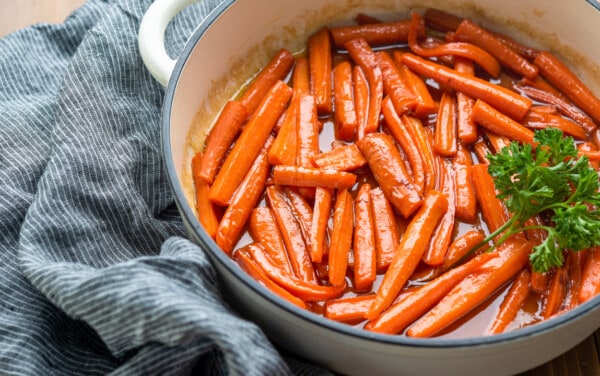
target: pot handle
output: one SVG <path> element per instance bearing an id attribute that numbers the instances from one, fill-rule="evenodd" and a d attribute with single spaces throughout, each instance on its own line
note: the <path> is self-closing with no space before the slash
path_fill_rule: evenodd
<path id="1" fill-rule="evenodd" d="M 138 46 L 143 61 L 149 71 L 156 80 L 162 85 L 166 87 L 175 65 L 176 61 L 167 54 L 165 47 L 165 31 L 170 21 L 183 9 L 200 0 L 156 0 L 146 11 L 141 21 L 138 33 Z"/>

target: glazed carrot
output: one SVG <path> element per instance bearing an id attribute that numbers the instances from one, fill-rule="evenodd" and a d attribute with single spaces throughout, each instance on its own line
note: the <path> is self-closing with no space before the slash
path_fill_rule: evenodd
<path id="1" fill-rule="evenodd" d="M 357 123 L 355 138 L 358 139 L 363 138 L 366 132 L 369 108 L 369 85 L 363 69 L 356 64 L 353 68 L 354 96 L 355 110 L 356 111 Z"/>
<path id="2" fill-rule="evenodd" d="M 348 255 L 352 243 L 353 229 L 353 207 L 352 198 L 347 189 L 340 189 L 337 193 L 335 202 L 333 218 L 333 231 L 332 231 L 328 262 L 329 269 L 328 274 L 330 284 L 336 286 L 344 285 L 348 261 Z"/>
<path id="3" fill-rule="evenodd" d="M 353 140 L 356 132 L 358 122 L 355 108 L 353 88 L 352 69 L 351 65 L 347 60 L 336 65 L 333 70 L 333 97 L 335 108 L 334 114 L 336 123 L 336 133 L 337 139 L 348 141 Z"/>
<path id="4" fill-rule="evenodd" d="M 542 76 L 563 93 L 574 103 L 592 118 L 595 122 L 600 123 L 600 99 L 594 95 L 592 91 L 564 64 L 550 52 L 542 51 L 535 58 L 534 63 L 539 69 Z"/>
<path id="5" fill-rule="evenodd" d="M 371 188 L 369 184 L 365 183 L 359 189 L 354 204 L 354 236 L 352 246 L 354 258 L 354 286 L 357 291 L 366 291 L 370 289 L 376 277 L 376 258 L 375 249 L 374 218 L 370 198 L 370 192 Z"/>
<path id="6" fill-rule="evenodd" d="M 559 312 L 565 296 L 565 288 L 567 276 L 567 270 L 564 265 L 561 267 L 556 269 L 550 278 L 548 289 L 546 293 L 542 316 L 547 319 Z"/>
<path id="7" fill-rule="evenodd" d="M 317 187 L 315 191 L 315 195 L 312 220 L 310 235 L 310 250 L 311 260 L 316 263 L 320 263 L 322 260 L 324 252 L 325 240 L 329 218 L 331 213 L 332 197 L 333 194 L 331 190 L 323 187 Z"/>
<path id="8" fill-rule="evenodd" d="M 454 33 L 454 40 L 470 43 L 480 47 L 495 57 L 500 63 L 504 67 L 510 70 L 530 79 L 534 79 L 538 74 L 538 70 L 536 66 L 530 63 L 522 56 L 508 46 L 493 34 L 482 28 L 471 21 L 464 19 Z"/>
<path id="9" fill-rule="evenodd" d="M 417 103 L 413 110 L 415 116 L 422 117 L 435 113 L 437 109 L 437 106 L 430 93 L 426 84 L 423 79 L 412 71 L 405 65 L 401 63 L 401 57 L 402 53 L 399 51 L 394 51 L 393 58 L 401 73 L 404 78 L 409 89 L 410 89 L 417 100 Z"/>
<path id="10" fill-rule="evenodd" d="M 434 157 L 433 151 L 428 142 L 428 137 L 425 131 L 425 129 L 420 120 L 414 117 L 403 115 L 401 119 L 412 138 L 417 145 L 420 152 L 421 152 L 425 171 L 425 187 L 424 191 L 426 192 L 435 188 L 436 182 L 436 177 Z"/>
<path id="11" fill-rule="evenodd" d="M 588 156 L 589 160 L 589 164 L 595 169 L 598 170 L 599 165 L 598 160 L 598 158 L 594 158 L 593 155 L 594 153 L 598 153 L 598 150 L 596 146 L 593 142 L 586 141 L 577 145 L 578 153 L 580 155 L 584 155 Z"/>
<path id="12" fill-rule="evenodd" d="M 264 145 L 275 123 L 283 111 L 291 96 L 291 88 L 279 80 L 270 90 L 242 131 L 231 151 L 227 156 L 209 192 L 209 199 L 213 202 L 220 205 L 227 205 L 241 181 Z"/>
<path id="13" fill-rule="evenodd" d="M 379 119 L 381 106 L 381 102 L 383 97 L 383 81 L 382 72 L 377 62 L 377 58 L 366 40 L 361 38 L 348 41 L 344 45 L 353 61 L 363 69 L 369 85 L 369 102 L 366 126 L 364 130 L 365 134 L 373 132 L 379 127 Z M 361 134 L 357 135 L 360 139 Z"/>
<path id="14" fill-rule="evenodd" d="M 489 165 L 489 160 L 487 159 L 487 155 L 491 154 L 492 152 L 486 144 L 484 140 L 483 139 L 479 139 L 478 141 L 473 144 L 473 149 L 477 157 L 477 159 L 480 164 Z"/>
<path id="15" fill-rule="evenodd" d="M 379 51 L 375 53 L 376 60 L 381 70 L 383 78 L 383 93 L 390 98 L 398 114 L 403 114 L 413 109 L 417 104 L 417 99 L 409 88 L 392 58 L 386 51 Z"/>
<path id="16" fill-rule="evenodd" d="M 539 294 L 543 293 L 547 288 L 548 282 L 548 272 L 544 272 L 544 273 L 532 271 L 531 273 L 531 277 L 530 286 L 531 290 Z"/>
<path id="17" fill-rule="evenodd" d="M 581 290 L 583 264 L 588 251 L 579 251 L 577 252 L 569 252 L 566 258 L 565 263 L 567 271 L 567 277 L 566 292 L 562 308 L 568 310 L 575 308 L 579 303 L 579 293 Z"/>
<path id="18" fill-rule="evenodd" d="M 583 303 L 592 298 L 600 293 L 600 248 L 596 247 L 587 251 L 586 260 L 584 264 L 582 275 L 581 289 L 579 295 L 579 302 Z"/>
<path id="19" fill-rule="evenodd" d="M 427 8 L 425 11 L 423 16 L 427 26 L 443 31 L 455 31 L 461 23 L 463 19 L 452 14 L 438 9 L 432 8 Z"/>
<path id="20" fill-rule="evenodd" d="M 481 272 L 469 275 L 450 290 L 440 302 L 412 325 L 407 331 L 407 335 L 411 337 L 429 337 L 435 335 L 478 306 L 485 301 L 500 287 L 520 271 L 528 263 L 528 256 L 532 249 L 532 244 L 519 239 L 513 238 L 502 244 L 495 252 L 499 256 L 483 264 Z"/>
<path id="21" fill-rule="evenodd" d="M 387 96 L 382 103 L 382 112 L 384 116 L 386 126 L 394 137 L 406 155 L 411 169 L 413 181 L 418 193 L 422 195 L 424 193 L 425 185 L 425 167 L 422 154 L 418 148 L 417 144 L 411 136 L 396 111 L 393 104 Z"/>
<path id="22" fill-rule="evenodd" d="M 331 34 L 337 48 L 345 47 L 345 43 L 353 39 L 362 38 L 371 45 L 376 46 L 403 43 L 407 41 L 410 24 L 410 20 L 401 20 L 403 21 L 373 23 L 362 25 L 337 27 L 331 28 Z M 420 35 L 424 35 L 424 24 L 420 29 Z"/>
<path id="23" fill-rule="evenodd" d="M 370 294 L 366 295 L 362 295 L 346 298 L 340 298 L 326 302 L 324 309 L 324 316 L 333 320 L 350 324 L 354 324 L 364 320 L 364 315 L 368 310 L 374 298 L 374 294 Z"/>
<path id="24" fill-rule="evenodd" d="M 361 152 L 365 157 L 374 176 L 386 196 L 394 207 L 399 212 L 406 218 L 412 214 L 421 206 L 423 199 L 419 194 L 408 174 L 398 151 L 391 136 L 383 133 L 373 133 L 366 136 L 356 143 Z"/>
<path id="25" fill-rule="evenodd" d="M 452 157 L 456 154 L 457 142 L 456 108 L 456 98 L 454 93 L 445 91 L 442 95 L 436 120 L 434 139 L 434 151 L 439 155 L 446 157 Z"/>
<path id="26" fill-rule="evenodd" d="M 494 334 L 502 333 L 506 328 L 515 318 L 518 312 L 521 308 L 530 291 L 529 286 L 531 275 L 527 269 L 525 269 L 518 274 L 504 298 L 499 308 L 499 310 L 489 330 L 489 333 Z"/>
<path id="27" fill-rule="evenodd" d="M 298 141 L 296 164 L 300 166 L 311 166 L 311 157 L 319 152 L 319 133 L 316 125 L 317 119 L 317 109 L 315 99 L 312 95 L 300 95 L 298 109 L 297 124 L 296 128 L 297 132 L 297 143 Z"/>
<path id="28" fill-rule="evenodd" d="M 436 191 L 430 191 L 426 195 L 422 206 L 412 218 L 406 229 L 394 258 L 386 272 L 379 288 L 377 292 L 376 297 L 366 316 L 367 319 L 372 320 L 376 318 L 386 309 L 390 306 L 418 264 L 424 253 L 432 235 L 434 229 L 442 217 L 447 208 L 448 201 L 445 195 Z"/>
<path id="29" fill-rule="evenodd" d="M 316 283 L 316 277 L 307 248 L 302 235 L 300 226 L 287 200 L 286 194 L 280 186 L 273 185 L 266 188 L 266 197 L 268 205 L 272 210 L 277 222 L 283 238 L 286 248 L 291 267 L 296 277 L 310 283 Z"/>
<path id="30" fill-rule="evenodd" d="M 378 187 L 372 189 L 370 193 L 371 209 L 373 216 L 377 270 L 383 271 L 387 269 L 394 257 L 399 243 L 399 238 L 396 226 L 396 218 L 391 205 L 380 188 Z"/>
<path id="31" fill-rule="evenodd" d="M 241 102 L 232 100 L 227 102 L 220 114 L 219 117 L 207 136 L 206 143 L 203 153 L 207 157 L 202 159 L 198 174 L 202 178 L 209 184 L 212 184 L 217 171 L 227 152 L 248 116 L 247 108 Z"/>
<path id="32" fill-rule="evenodd" d="M 195 196 L 196 201 L 195 206 L 198 218 L 204 229 L 210 237 L 214 238 L 217 230 L 219 221 L 217 217 L 217 214 L 213 205 L 208 199 L 209 184 L 200 176 L 201 166 L 203 158 L 203 154 L 199 152 L 192 157 L 191 169 L 194 182 Z"/>
<path id="33" fill-rule="evenodd" d="M 319 168 L 326 169 L 333 169 L 339 171 L 351 171 L 364 166 L 367 162 L 363 155 L 355 144 L 347 144 L 342 146 L 334 148 L 328 151 L 316 155 L 311 158 L 312 165 Z"/>
<path id="34" fill-rule="evenodd" d="M 356 181 L 356 175 L 348 172 L 299 166 L 288 166 L 281 165 L 273 167 L 273 180 L 274 184 L 283 185 L 288 185 L 302 187 L 312 187 L 347 188 L 353 186 Z"/>
<path id="35" fill-rule="evenodd" d="M 454 172 L 455 182 L 456 215 L 457 219 L 470 223 L 472 223 L 476 220 L 477 212 L 477 201 L 475 191 L 472 182 L 472 177 L 470 167 L 473 163 L 471 155 L 469 150 L 459 142 L 457 152 L 452 161 L 452 167 Z"/>
<path id="36" fill-rule="evenodd" d="M 294 64 L 294 56 L 287 49 L 281 49 L 260 72 L 245 91 L 239 101 L 246 107 L 249 116 L 255 112 L 262 101 L 272 87 L 277 81 L 285 79 Z"/>
<path id="37" fill-rule="evenodd" d="M 445 273 L 423 286 L 419 288 L 414 292 L 401 299 L 378 317 L 364 326 L 367 330 L 381 333 L 394 334 L 402 332 L 405 328 L 435 305 L 447 293 L 457 284 L 468 275 L 474 272 L 489 260 L 498 256 L 492 253 L 488 253 L 477 256 L 468 262 Z"/>
<path id="38" fill-rule="evenodd" d="M 485 239 L 485 235 L 482 231 L 476 230 L 470 230 L 459 237 L 452 242 L 449 247 L 442 265 L 442 269 L 444 270 L 452 266 L 459 261 L 466 255 L 476 246 L 480 244 Z M 482 249 L 483 252 L 485 249 Z"/>
<path id="39" fill-rule="evenodd" d="M 580 125 L 561 116 L 546 112 L 535 110 L 539 107 L 533 107 L 523 119 L 522 124 L 526 127 L 534 129 L 543 129 L 549 127 L 557 128 L 579 140 L 583 140 L 587 138 L 587 130 Z"/>
<path id="40" fill-rule="evenodd" d="M 532 104 L 531 100 L 498 85 L 493 84 L 478 78 L 472 77 L 468 75 L 426 60 L 410 53 L 406 53 L 402 55 L 402 62 L 417 73 L 433 79 L 439 83 L 447 86 L 459 92 L 463 92 L 471 97 L 485 101 L 493 106 L 501 112 L 515 119 L 521 119 L 527 112 Z"/>
<path id="41" fill-rule="evenodd" d="M 292 165 L 296 164 L 297 150 L 298 146 L 297 137 L 297 123 L 296 119 L 297 115 L 298 100 L 296 98 L 292 98 L 290 105 L 287 110 L 283 124 L 282 124 L 273 144 L 268 153 L 268 160 L 271 165 Z"/>
<path id="42" fill-rule="evenodd" d="M 480 164 L 476 164 L 471 167 L 472 176 L 472 180 L 475 190 L 479 206 L 486 224 L 490 233 L 495 231 L 503 225 L 509 218 L 507 210 L 503 203 L 499 199 L 498 200 L 493 178 L 488 172 L 487 165 Z"/>
<path id="43" fill-rule="evenodd" d="M 474 100 L 463 92 L 456 92 L 457 112 L 456 120 L 457 124 L 457 136 L 464 144 L 473 144 L 477 139 L 477 126 L 472 119 L 472 108 L 474 104 Z M 454 65 L 454 69 L 458 72 L 466 74 L 470 76 L 474 76 L 474 66 L 472 62 L 466 59 L 459 58 L 455 58 Z"/>
<path id="44" fill-rule="evenodd" d="M 317 109 L 320 114 L 327 114 L 331 112 L 332 108 L 331 94 L 332 88 L 332 55 L 330 34 L 328 28 L 323 28 L 308 38 L 308 54 L 310 74 L 310 90 L 315 99 Z"/>
<path id="45" fill-rule="evenodd" d="M 477 100 L 473 108 L 472 115 L 475 122 L 487 129 L 499 135 L 502 135 L 519 142 L 533 144 L 534 132 L 500 112 L 481 100 Z"/>
<path id="46" fill-rule="evenodd" d="M 275 217 L 272 211 L 269 207 L 258 207 L 252 210 L 248 223 L 248 229 L 251 236 L 254 241 L 261 244 L 274 262 L 289 273 L 293 273 L 289 262 L 283 238 Z"/>
<path id="47" fill-rule="evenodd" d="M 230 254 L 241 236 L 244 228 L 253 209 L 259 201 L 263 194 L 270 169 L 267 158 L 267 150 L 272 142 L 272 137 L 270 137 L 259 154 L 242 181 L 237 190 L 232 197 L 231 201 L 219 223 L 215 238 L 217 244 L 225 253 Z"/>
<path id="48" fill-rule="evenodd" d="M 296 190 L 286 186 L 284 190 L 293 213 L 299 224 L 304 241 L 309 252 L 312 247 L 311 242 L 311 233 L 313 210 L 311 205 L 307 201 L 303 195 Z"/>
<path id="49" fill-rule="evenodd" d="M 333 286 L 319 285 L 315 283 L 310 283 L 286 273 L 277 267 L 261 247 L 252 246 L 246 248 L 256 262 L 269 277 L 279 285 L 299 298 L 305 301 L 322 301 L 337 298 L 342 295 L 346 285 L 345 283 L 339 286 Z"/>

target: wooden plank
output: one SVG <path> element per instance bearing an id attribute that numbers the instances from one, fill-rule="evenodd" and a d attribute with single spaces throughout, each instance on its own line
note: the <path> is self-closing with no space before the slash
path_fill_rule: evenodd
<path id="1" fill-rule="evenodd" d="M 52 23 L 62 23 L 68 15 L 85 3 L 85 0 L 0 0 L 0 37 L 4 36 L 12 32 L 30 25 L 43 22 Z"/>

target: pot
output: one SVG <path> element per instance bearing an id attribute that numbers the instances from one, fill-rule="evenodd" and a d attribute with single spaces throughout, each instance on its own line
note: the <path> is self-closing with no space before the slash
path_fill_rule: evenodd
<path id="1" fill-rule="evenodd" d="M 333 0 L 325 2 L 317 0 L 228 0 L 220 4 L 197 28 L 175 62 L 164 51 L 164 30 L 171 19 L 194 0 L 157 0 L 149 9 L 140 27 L 139 44 L 143 59 L 149 70 L 166 88 L 162 118 L 162 133 L 164 158 L 175 198 L 191 239 L 207 252 L 222 278 L 224 293 L 243 317 L 256 322 L 275 343 L 303 357 L 343 374 L 405 374 L 409 375 L 436 374 L 455 375 L 476 374 L 497 375 L 518 373 L 546 362 L 572 348 L 600 327 L 600 295 L 560 316 L 513 332 L 497 335 L 458 339 L 435 338 L 423 339 L 378 334 L 335 322 L 301 309 L 277 297 L 242 271 L 216 244 L 206 233 L 195 216 L 190 162 L 193 151 L 200 150 L 208 129 L 226 100 L 233 97 L 247 78 L 262 67 L 279 48 L 284 47 L 294 52 L 298 51 L 308 36 L 323 25 L 342 24 L 361 11 L 385 20 L 407 18 L 409 9 L 437 8 L 469 18 L 489 28 L 500 30 L 521 42 L 538 48 L 554 50 L 596 93 L 600 93 L 600 32 L 600 11 L 589 1 L 527 0 L 507 6 L 505 2 L 490 0 L 471 1 L 395 0 Z"/>

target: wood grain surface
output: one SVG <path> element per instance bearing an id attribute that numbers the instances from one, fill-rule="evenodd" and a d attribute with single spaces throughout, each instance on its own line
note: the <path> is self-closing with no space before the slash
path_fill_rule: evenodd
<path id="1" fill-rule="evenodd" d="M 83 4 L 86 0 L 0 0 L 0 37 L 19 29 L 39 22 L 58 23 L 64 21 L 69 14 Z M 523 373 L 519 376 L 544 376 L 548 375 L 561 376 L 600 376 L 600 330 L 573 349 L 553 360 L 541 366 Z"/>

